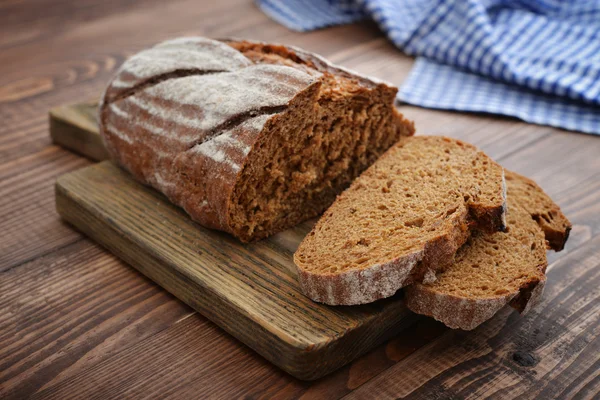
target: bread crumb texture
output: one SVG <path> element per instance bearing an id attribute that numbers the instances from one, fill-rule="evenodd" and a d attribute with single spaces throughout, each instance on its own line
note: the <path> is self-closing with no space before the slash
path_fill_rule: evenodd
<path id="1" fill-rule="evenodd" d="M 311 299 L 328 304 L 362 304 L 393 295 L 398 289 L 414 281 L 435 281 L 434 272 L 452 263 L 454 255 L 470 234 L 470 228 L 475 225 L 494 230 L 502 229 L 505 206 L 505 194 L 503 169 L 486 155 L 473 146 L 454 139 L 432 136 L 418 136 L 402 139 L 367 170 L 335 201 L 300 245 L 294 257 L 303 291 Z"/>

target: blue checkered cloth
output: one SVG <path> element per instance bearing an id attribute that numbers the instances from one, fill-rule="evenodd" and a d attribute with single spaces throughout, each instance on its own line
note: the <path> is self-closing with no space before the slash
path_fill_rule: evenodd
<path id="1" fill-rule="evenodd" d="M 414 67 L 400 89 L 399 100 L 422 107 L 501 114 L 516 117 L 529 122 L 600 135 L 600 0 L 302 0 L 257 0 L 259 7 L 270 17 L 293 30 L 305 31 L 367 19 L 374 20 L 394 44 L 406 53 L 417 57 Z"/>

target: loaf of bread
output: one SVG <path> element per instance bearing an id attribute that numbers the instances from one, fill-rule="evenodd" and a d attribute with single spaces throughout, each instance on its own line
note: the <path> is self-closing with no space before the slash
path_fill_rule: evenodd
<path id="1" fill-rule="evenodd" d="M 471 330 L 490 318 L 508 303 L 523 314 L 536 305 L 540 300 L 546 280 L 545 272 L 547 265 L 546 250 L 547 246 L 557 251 L 562 250 L 568 237 L 571 225 L 559 208 L 534 182 L 518 174 L 506 171 L 508 210 L 508 232 L 491 234 L 476 232 L 457 253 L 455 263 L 439 274 L 433 282 L 413 284 L 405 289 L 406 304 L 414 312 L 431 316 L 452 328 Z"/>
<path id="2" fill-rule="evenodd" d="M 414 134 L 414 126 L 397 112 L 393 105 L 397 89 L 387 84 L 364 77 L 331 64 L 319 56 L 295 48 L 248 41 L 182 38 L 168 41 L 141 52 L 126 61 L 107 87 L 100 106 L 100 130 L 111 157 L 140 181 L 161 191 L 174 203 L 182 207 L 194 220 L 207 227 L 226 231 L 246 242 L 266 237 L 322 213 L 343 189 L 401 137 Z"/>
<path id="3" fill-rule="evenodd" d="M 334 202 L 299 246 L 294 257 L 302 290 L 310 299 L 332 305 L 347 305 L 368 303 L 392 295 L 399 289 L 411 283 L 435 279 L 435 273 L 452 263 L 456 252 L 466 241 L 474 227 L 493 232 L 505 230 L 505 192 L 503 168 L 473 146 L 454 139 L 432 136 L 416 136 L 402 139 L 368 169 Z"/>

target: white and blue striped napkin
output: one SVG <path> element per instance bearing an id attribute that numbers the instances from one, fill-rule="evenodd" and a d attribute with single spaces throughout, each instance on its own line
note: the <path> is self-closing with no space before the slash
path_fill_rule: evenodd
<path id="1" fill-rule="evenodd" d="M 600 0 L 284 0 L 257 0 L 259 7 L 272 18 L 293 30 L 304 31 L 371 18 L 377 22 L 393 43 L 409 55 L 417 56 L 417 60 L 410 74 L 399 90 L 399 100 L 423 107 L 492 113 L 516 117 L 529 122 L 600 135 Z"/>

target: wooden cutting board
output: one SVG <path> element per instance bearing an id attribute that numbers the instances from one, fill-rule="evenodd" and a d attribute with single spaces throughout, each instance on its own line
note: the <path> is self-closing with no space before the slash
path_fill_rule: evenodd
<path id="1" fill-rule="evenodd" d="M 94 165 L 62 176 L 56 182 L 56 205 L 58 212 L 64 219 L 180 299 L 207 317 L 270 361 L 294 376 L 306 380 L 316 379 L 335 370 L 411 325 L 416 317 L 407 310 L 400 295 L 368 305 L 349 307 L 331 307 L 312 302 L 300 292 L 292 257 L 294 250 L 315 221 L 308 222 L 258 243 L 243 244 L 226 234 L 201 227 L 159 193 L 134 181 L 129 175 L 107 160 Z M 50 112 L 50 130 L 53 142 L 98 161 L 107 157 L 98 133 L 95 102 L 56 108 Z"/>

